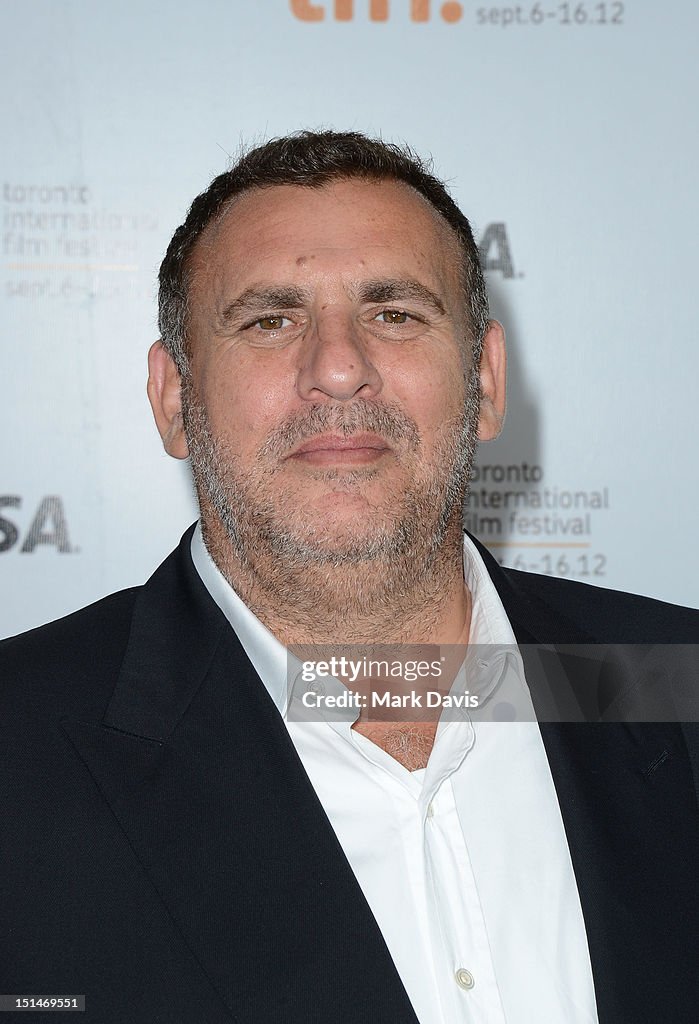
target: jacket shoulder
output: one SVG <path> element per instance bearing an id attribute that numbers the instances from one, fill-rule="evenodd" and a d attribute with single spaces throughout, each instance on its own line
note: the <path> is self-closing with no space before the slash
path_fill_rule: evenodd
<path id="1" fill-rule="evenodd" d="M 36 708 L 43 698 L 53 707 L 57 703 L 67 710 L 84 705 L 86 696 L 97 687 L 101 692 L 103 701 L 111 692 L 127 645 L 134 605 L 141 587 L 134 587 L 113 594 L 62 618 L 0 642 L 0 697 L 15 706 L 29 700 Z"/>
<path id="2" fill-rule="evenodd" d="M 635 644 L 693 644 L 699 642 L 699 611 L 643 596 L 556 577 L 503 568 L 510 585 L 531 600 L 545 604 L 552 613 L 564 616 L 597 642 Z"/>

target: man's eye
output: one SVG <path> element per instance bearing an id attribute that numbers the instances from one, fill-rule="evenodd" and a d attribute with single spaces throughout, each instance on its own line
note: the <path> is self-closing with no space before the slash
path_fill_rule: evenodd
<path id="1" fill-rule="evenodd" d="M 262 330 L 269 331 L 273 331 L 282 329 L 284 325 L 290 323 L 288 319 L 280 315 L 279 315 L 260 318 L 256 323 Z"/>
<path id="2" fill-rule="evenodd" d="M 388 309 L 383 311 L 378 315 L 385 323 L 392 324 L 401 324 L 406 323 L 409 319 L 409 315 L 404 310 Z"/>

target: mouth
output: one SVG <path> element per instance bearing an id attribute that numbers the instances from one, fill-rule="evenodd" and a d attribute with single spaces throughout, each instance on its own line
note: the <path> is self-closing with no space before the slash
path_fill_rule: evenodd
<path id="1" fill-rule="evenodd" d="M 387 442 L 377 434 L 368 433 L 351 435 L 322 435 L 309 439 L 293 451 L 287 458 L 292 461 L 303 464 L 316 465 L 363 465 L 375 462 L 392 451 Z"/>

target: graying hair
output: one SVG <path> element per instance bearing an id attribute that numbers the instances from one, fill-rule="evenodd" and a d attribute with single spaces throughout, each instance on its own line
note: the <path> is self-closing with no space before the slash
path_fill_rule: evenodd
<path id="1" fill-rule="evenodd" d="M 210 224 L 224 214 L 232 199 L 249 190 L 289 184 L 318 189 L 330 181 L 343 179 L 394 180 L 408 184 L 424 197 L 454 230 L 462 253 L 462 273 L 467 316 L 474 363 L 478 363 L 483 338 L 489 322 L 488 298 L 478 250 L 469 222 L 449 194 L 444 184 L 431 173 L 431 165 L 419 157 L 409 148 L 370 138 L 358 132 L 303 131 L 277 138 L 244 153 L 231 169 L 214 178 L 209 187 L 194 200 L 183 223 L 174 233 L 159 271 L 159 327 L 163 344 L 174 360 L 181 375 L 186 378 L 189 372 L 188 305 L 192 254 L 201 235 Z"/>

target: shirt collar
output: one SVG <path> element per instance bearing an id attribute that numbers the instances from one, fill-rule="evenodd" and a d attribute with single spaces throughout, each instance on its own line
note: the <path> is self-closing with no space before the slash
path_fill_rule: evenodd
<path id="1" fill-rule="evenodd" d="M 286 649 L 245 604 L 221 573 L 208 552 L 204 543 L 200 524 L 197 524 L 191 543 L 191 555 L 196 569 L 210 595 L 226 617 L 236 633 L 248 657 L 281 714 L 286 715 L 288 655 Z M 500 598 L 476 547 L 468 536 L 464 534 L 464 578 L 472 599 L 472 607 L 469 646 L 482 645 L 483 650 L 506 647 L 516 647 L 516 638 Z"/>

